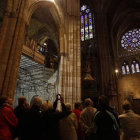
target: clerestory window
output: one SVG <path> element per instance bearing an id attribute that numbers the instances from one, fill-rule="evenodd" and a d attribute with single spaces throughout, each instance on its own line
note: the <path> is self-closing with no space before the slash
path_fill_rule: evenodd
<path id="1" fill-rule="evenodd" d="M 95 26 L 94 19 L 94 15 L 88 7 L 87 5 L 83 5 L 81 8 L 81 41 L 83 41 L 91 39 L 94 37 L 95 37 Z"/>

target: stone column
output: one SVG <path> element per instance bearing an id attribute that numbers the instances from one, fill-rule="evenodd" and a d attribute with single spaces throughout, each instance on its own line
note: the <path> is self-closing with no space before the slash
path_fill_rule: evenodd
<path id="1" fill-rule="evenodd" d="M 71 0 L 73 1 L 68 1 L 69 3 L 73 2 L 73 5 L 68 5 L 68 9 L 69 17 L 67 18 L 69 21 L 67 25 L 65 27 L 69 29 L 68 32 L 68 34 L 62 34 L 62 30 L 61 32 L 60 39 L 60 51 L 61 55 L 60 70 L 60 77 L 59 83 L 61 90 L 61 94 L 64 96 L 65 102 L 69 102 L 72 106 L 72 108 L 74 107 L 74 103 L 78 101 L 81 101 L 81 59 L 80 34 L 80 11 L 79 13 L 80 5 L 80 1 L 78 0 Z M 74 4 L 74 8 L 73 6 Z M 73 10 L 74 9 L 76 10 Z"/>
<path id="2" fill-rule="evenodd" d="M 13 7 L 17 10 L 17 13 L 11 13 L 11 15 L 9 18 L 9 24 L 7 25 L 7 29 L 5 39 L 4 37 L 4 42 L 2 45 L 1 51 L 0 54 L 0 64 L 2 68 L 0 71 L 0 84 L 1 82 L 0 90 L 3 96 L 4 95 L 8 95 L 12 97 L 10 98 L 14 98 L 15 91 L 17 79 L 19 66 L 20 62 L 20 58 L 22 53 L 22 49 L 24 41 L 25 33 L 25 22 L 26 24 L 25 17 L 25 10 L 28 6 L 27 1 L 21 0 L 23 1 L 15 0 L 14 1 Z M 18 3 L 20 6 L 18 10 L 17 7 L 15 3 Z"/>
<path id="3" fill-rule="evenodd" d="M 100 56 L 101 76 L 101 89 L 102 94 L 107 94 L 108 90 L 108 81 L 111 76 L 110 60 L 111 59 L 110 56 L 111 58 L 109 51 L 108 39 L 107 28 L 105 19 L 105 15 L 101 12 L 99 12 L 96 16 L 95 21 L 96 19 L 96 31 L 98 43 L 98 47 Z"/>

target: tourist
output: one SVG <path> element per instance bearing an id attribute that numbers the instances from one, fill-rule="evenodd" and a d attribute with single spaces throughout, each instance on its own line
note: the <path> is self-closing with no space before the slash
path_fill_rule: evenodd
<path id="1" fill-rule="evenodd" d="M 121 126 L 123 133 L 123 140 L 136 140 L 140 139 L 140 116 L 134 113 L 131 109 L 131 103 L 127 100 L 125 100 L 122 105 L 123 111 L 124 109 L 124 114 L 120 115 L 119 118 L 121 125 Z"/>
<path id="2" fill-rule="evenodd" d="M 76 114 L 77 118 L 78 125 L 77 134 L 78 140 L 83 140 L 84 136 L 84 134 L 81 128 L 81 126 L 79 122 L 80 118 L 81 110 L 80 111 L 81 107 L 81 103 L 80 102 L 76 102 L 78 103 L 75 103 L 75 108 L 72 112 Z"/>
<path id="3" fill-rule="evenodd" d="M 32 107 L 28 110 L 27 109 L 25 120 L 24 128 L 23 133 L 24 135 L 22 136 L 22 140 L 40 140 L 42 137 L 42 115 L 40 111 L 40 108 L 42 104 L 42 100 L 41 97 L 38 96 L 34 98 L 33 101 Z"/>
<path id="4" fill-rule="evenodd" d="M 109 101 L 107 97 L 103 95 L 99 97 L 98 102 L 98 106 L 99 108 L 94 117 L 94 122 L 96 130 L 97 136 L 97 140 L 120 140 L 120 125 L 119 120 L 116 114 L 113 110 L 113 109 L 109 107 Z"/>
<path id="5" fill-rule="evenodd" d="M 85 140 L 96 140 L 96 132 L 94 126 L 94 122 L 93 124 L 94 120 L 94 115 L 97 110 L 96 108 L 93 108 L 93 103 L 91 99 L 89 98 L 88 97 L 85 101 L 86 108 L 82 110 L 84 111 L 81 112 L 80 118 L 80 122 L 79 120 L 82 129 L 85 134 L 84 133 Z"/>
<path id="6" fill-rule="evenodd" d="M 44 135 L 44 140 L 61 140 L 59 128 L 59 120 L 60 120 L 66 116 L 67 115 L 67 111 L 64 103 L 64 99 L 62 97 L 59 99 L 58 98 L 58 96 L 61 96 L 59 95 L 57 95 L 54 104 L 53 104 L 49 101 L 48 100 L 44 101 L 41 107 L 42 112 L 43 114 L 43 118 L 42 122 Z M 63 112 L 56 111 L 57 105 L 58 100 L 59 100 L 60 100 L 62 108 L 62 110 Z"/>
<path id="7" fill-rule="evenodd" d="M 18 126 L 14 129 L 12 129 L 12 136 L 14 140 L 16 137 L 19 137 L 19 140 L 21 136 L 22 138 L 23 133 L 22 135 L 23 130 L 25 115 L 27 110 L 26 105 L 28 104 L 26 100 L 26 97 L 23 96 L 19 98 L 18 101 L 18 106 L 14 109 L 14 113 L 15 115 L 18 119 Z"/>
<path id="8" fill-rule="evenodd" d="M 61 120 L 60 121 L 60 126 L 61 140 L 77 140 L 77 133 L 76 131 L 78 127 L 77 118 L 75 114 L 76 113 L 72 113 L 71 108 L 71 107 L 70 103 L 66 103 L 65 106 L 66 104 L 66 108 L 68 112 L 68 115 L 64 118 Z"/>
<path id="9" fill-rule="evenodd" d="M 12 109 L 13 101 L 10 97 L 5 96 L 1 96 L 0 99 L 0 140 L 10 140 L 12 139 L 12 135 L 10 129 L 10 127 L 15 127 L 13 128 L 17 127 L 18 123 L 18 120 L 13 112 L 13 107 Z"/>

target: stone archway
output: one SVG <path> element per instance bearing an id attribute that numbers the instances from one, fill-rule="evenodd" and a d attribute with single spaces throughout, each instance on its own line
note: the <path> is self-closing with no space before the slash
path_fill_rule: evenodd
<path id="1" fill-rule="evenodd" d="M 20 2 L 17 0 L 8 1 L 6 11 L 1 28 L 0 39 L 0 63 L 1 67 L 0 72 L 0 92 L 3 94 L 7 94 L 13 98 L 14 98 L 15 91 L 17 80 L 20 61 L 25 35 L 25 31 L 29 23 L 31 17 L 35 9 L 38 8 L 42 4 L 49 4 L 52 12 L 52 15 L 55 20 L 59 33 L 58 32 L 59 37 L 60 47 L 60 63 L 59 82 L 60 92 L 64 97 L 66 102 L 73 104 L 77 101 L 81 101 L 81 74 L 80 45 L 80 15 L 79 11 L 80 7 L 80 1 L 73 1 L 73 3 L 69 0 L 67 6 L 68 4 L 68 9 L 63 9 L 59 2 L 54 0 L 54 3 L 49 0 L 32 0 L 28 1 L 22 0 Z M 13 6 L 13 8 L 10 7 Z"/>

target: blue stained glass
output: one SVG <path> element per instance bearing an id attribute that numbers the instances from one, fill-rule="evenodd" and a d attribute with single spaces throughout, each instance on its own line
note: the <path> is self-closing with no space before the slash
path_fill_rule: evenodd
<path id="1" fill-rule="evenodd" d="M 89 14 L 89 37 L 90 39 L 93 38 L 93 33 L 92 20 L 92 16 L 90 12 Z"/>
<path id="2" fill-rule="evenodd" d="M 125 67 L 126 66 L 122 66 L 122 74 L 125 75 L 126 74 Z"/>
<path id="3" fill-rule="evenodd" d="M 94 16 L 92 16 L 92 12 L 91 14 L 90 9 L 87 8 L 87 5 L 83 5 L 81 8 L 81 14 L 80 12 L 81 16 L 81 39 L 82 41 L 87 40 L 93 38 L 93 35 L 95 38 L 95 27 L 94 20 Z"/>
<path id="4" fill-rule="evenodd" d="M 88 23 L 88 18 L 86 13 L 85 18 L 85 40 L 88 40 L 89 38 Z"/>
<path id="5" fill-rule="evenodd" d="M 84 41 L 84 16 L 81 16 L 81 40 Z"/>
<path id="6" fill-rule="evenodd" d="M 87 9 L 87 5 L 83 5 L 81 8 L 81 11 L 85 11 L 83 10 Z"/>
<path id="7" fill-rule="evenodd" d="M 121 41 L 121 45 L 123 48 L 128 50 L 128 51 L 132 50 L 130 51 L 136 51 L 140 49 L 139 46 L 140 34 L 139 36 L 140 32 L 140 29 L 133 29 L 135 30 L 131 30 L 124 34 L 126 35 L 123 35 Z M 124 44 L 125 47 L 124 48 L 122 44 Z M 130 48 L 131 46 L 131 50 Z"/>
<path id="8" fill-rule="evenodd" d="M 86 13 L 89 13 L 90 11 L 90 9 L 88 9 L 87 8 Z"/>

